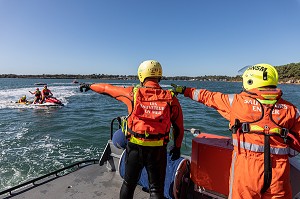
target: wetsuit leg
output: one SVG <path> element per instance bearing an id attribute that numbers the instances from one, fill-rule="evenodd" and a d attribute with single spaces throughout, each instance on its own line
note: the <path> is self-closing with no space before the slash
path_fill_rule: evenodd
<path id="1" fill-rule="evenodd" d="M 45 99 L 45 96 L 42 96 L 40 103 L 43 103 Z"/>
<path id="2" fill-rule="evenodd" d="M 141 150 L 140 146 L 129 142 L 126 147 L 125 171 L 124 179 L 120 192 L 120 199 L 132 199 L 134 194 L 134 191 L 136 187 L 143 167 L 143 163 L 142 159 L 139 159 L 142 157 Z"/>
<path id="3" fill-rule="evenodd" d="M 144 157 L 146 157 L 145 161 L 147 173 L 148 173 L 149 187 L 150 195 L 150 199 L 164 199 L 164 184 L 166 172 L 167 154 L 166 148 L 167 147 L 164 146 L 160 147 L 147 147 L 147 150 L 143 151 L 144 153 L 143 152 Z"/>
<path id="4" fill-rule="evenodd" d="M 120 199 L 133 199 L 134 191 L 136 186 L 133 186 L 129 184 L 124 180 L 120 191 Z"/>

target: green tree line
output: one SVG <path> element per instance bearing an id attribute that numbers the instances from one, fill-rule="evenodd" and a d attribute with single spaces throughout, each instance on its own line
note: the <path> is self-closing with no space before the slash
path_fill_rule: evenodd
<path id="1" fill-rule="evenodd" d="M 53 79 L 122 79 L 127 80 L 125 79 L 138 80 L 137 75 L 115 75 L 97 74 L 83 75 L 77 74 L 79 75 L 57 74 L 27 75 L 5 74 L 0 74 L 0 78 L 30 78 Z M 296 83 L 300 83 L 300 62 L 298 63 L 292 63 L 284 65 L 279 66 L 275 66 L 278 72 L 279 76 L 279 81 L 282 82 Z M 169 77 L 163 76 L 162 80 L 185 80 L 208 81 L 242 81 L 241 76 L 234 76 L 214 75 L 207 75 L 203 76 L 197 76 L 193 77 L 185 76 L 181 76 Z"/>
<path id="2" fill-rule="evenodd" d="M 292 63 L 276 67 L 277 70 L 279 75 L 279 79 L 282 81 L 293 80 L 300 80 L 300 62 L 298 63 Z"/>

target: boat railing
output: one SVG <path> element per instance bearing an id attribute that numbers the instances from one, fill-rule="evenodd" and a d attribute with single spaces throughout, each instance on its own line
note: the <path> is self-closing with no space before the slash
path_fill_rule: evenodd
<path id="1" fill-rule="evenodd" d="M 39 177 L 33 179 L 28 181 L 12 187 L 0 192 L 0 195 L 9 194 L 9 195 L 13 195 L 13 193 L 12 192 L 29 186 L 31 185 L 34 187 L 37 183 L 38 181 L 45 180 L 45 181 L 38 184 L 42 184 L 49 181 L 54 179 L 68 174 L 78 169 L 91 164 L 97 164 L 99 161 L 99 159 L 91 159 L 89 160 L 85 160 L 77 162 L 65 167 L 52 172 Z M 54 177 L 50 179 L 51 176 L 55 176 Z"/>
<path id="2" fill-rule="evenodd" d="M 114 138 L 113 137 L 114 129 L 115 121 L 119 122 L 118 123 L 118 129 L 121 128 L 121 124 L 122 120 L 124 117 L 115 117 L 117 118 L 113 118 L 111 122 L 110 131 L 110 139 Z"/>

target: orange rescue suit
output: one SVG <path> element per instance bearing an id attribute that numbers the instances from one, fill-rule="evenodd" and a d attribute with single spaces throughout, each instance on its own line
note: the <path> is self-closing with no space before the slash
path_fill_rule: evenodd
<path id="1" fill-rule="evenodd" d="M 250 125 L 243 125 L 250 131 L 247 133 L 241 133 L 238 137 L 237 134 L 232 134 L 233 138 L 234 150 L 232 156 L 232 161 L 230 173 L 229 190 L 229 198 L 237 199 L 244 198 L 277 198 L 288 199 L 292 198 L 290 181 L 289 152 L 289 146 L 280 135 L 279 132 L 275 135 L 278 129 L 286 128 L 299 142 L 300 138 L 300 116 L 299 111 L 294 105 L 283 99 L 279 98 L 273 106 L 269 104 L 263 104 L 256 99 L 257 95 L 244 92 L 237 94 L 225 94 L 218 92 L 213 92 L 203 89 L 187 88 L 184 94 L 185 96 L 215 109 L 225 118 L 230 121 L 230 128 L 234 126 L 237 119 L 242 123 L 247 123 Z M 264 151 L 265 133 L 275 134 L 269 137 L 271 156 L 270 154 L 272 169 L 271 167 L 272 174 L 270 186 L 263 194 L 261 190 L 264 185 Z M 264 123 L 268 127 L 267 130 L 259 130 L 260 127 L 264 127 Z"/>
<path id="2" fill-rule="evenodd" d="M 174 139 L 176 147 L 181 147 L 182 142 L 184 133 L 183 120 L 183 116 L 181 107 L 177 98 L 171 96 L 169 91 L 164 91 L 157 82 L 147 81 L 144 86 L 145 87 L 138 88 L 137 95 L 137 100 L 147 101 L 154 100 L 158 102 L 167 102 L 170 110 L 170 117 L 173 128 Z M 134 103 L 134 91 L 135 87 L 131 86 L 129 87 L 125 87 L 115 86 L 108 84 L 98 83 L 100 84 L 93 84 L 89 87 L 94 91 L 101 94 L 106 94 L 126 104 L 128 109 L 129 116 L 128 121 L 128 128 L 132 130 L 137 133 L 149 133 L 162 134 L 166 133 L 165 130 L 169 130 L 170 124 L 164 123 L 156 127 L 148 123 L 144 125 L 139 121 L 135 124 L 136 118 L 136 114 L 132 114 L 134 110 Z M 146 97 L 149 99 L 141 99 L 141 97 Z M 165 129 L 162 129 L 164 125 Z M 142 138 L 141 141 L 145 141 Z"/>

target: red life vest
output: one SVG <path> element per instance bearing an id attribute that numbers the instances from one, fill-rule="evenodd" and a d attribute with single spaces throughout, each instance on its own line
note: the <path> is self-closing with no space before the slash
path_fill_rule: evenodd
<path id="1" fill-rule="evenodd" d="M 160 89 L 162 88 L 155 88 L 135 87 L 133 92 L 134 94 L 134 101 L 133 110 L 128 119 L 128 133 L 130 137 L 136 137 L 138 140 L 132 141 L 139 145 L 156 146 L 164 144 L 162 141 L 169 138 L 169 133 L 171 126 L 171 113 L 170 104 L 172 101 L 172 95 L 171 91 Z M 159 142 L 151 144 L 149 143 L 145 144 L 147 141 L 159 141 Z"/>
<path id="2" fill-rule="evenodd" d="M 44 96 L 48 96 L 50 94 L 50 90 L 48 89 L 43 89 L 42 92 Z"/>

